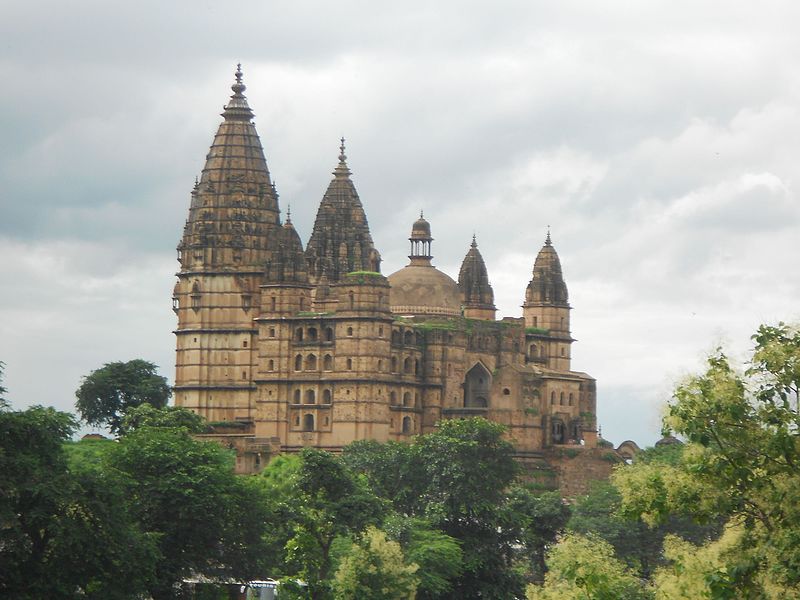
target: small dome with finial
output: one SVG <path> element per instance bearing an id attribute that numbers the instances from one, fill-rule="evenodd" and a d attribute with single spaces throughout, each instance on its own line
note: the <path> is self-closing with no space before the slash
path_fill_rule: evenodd
<path id="1" fill-rule="evenodd" d="M 423 211 L 420 211 L 420 217 L 412 224 L 411 239 L 428 240 L 432 240 L 431 233 L 430 223 L 424 219 Z"/>

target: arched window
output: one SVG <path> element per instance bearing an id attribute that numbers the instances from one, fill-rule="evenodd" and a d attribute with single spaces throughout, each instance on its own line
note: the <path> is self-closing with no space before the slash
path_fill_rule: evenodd
<path id="1" fill-rule="evenodd" d="M 507 395 L 506 396 L 510 395 L 510 389 L 508 388 L 503 388 L 503 395 Z"/>
<path id="2" fill-rule="evenodd" d="M 298 354 L 295 358 L 295 363 L 294 367 L 295 371 L 299 371 L 302 370 L 302 356 Z"/>
<path id="3" fill-rule="evenodd" d="M 565 355 L 565 348 L 563 347 L 560 348 L 560 353 L 561 357 L 564 357 Z"/>
<path id="4" fill-rule="evenodd" d="M 391 361 L 391 372 L 396 373 L 398 369 L 397 370 L 398 362 L 397 357 L 392 356 Z"/>
<path id="5" fill-rule="evenodd" d="M 377 368 L 378 372 L 381 372 L 383 369 L 383 364 L 382 360 L 379 359 L 377 364 Z"/>
<path id="6" fill-rule="evenodd" d="M 325 341 L 329 342 L 333 341 L 333 329 L 329 327 L 325 329 Z"/>
<path id="7" fill-rule="evenodd" d="M 410 417 L 406 416 L 407 417 L 403 417 L 402 424 L 402 433 L 407 434 L 412 432 L 412 420 Z"/>
<path id="8" fill-rule="evenodd" d="M 564 397 L 564 392 L 561 392 L 560 395 L 559 404 L 563 406 L 564 405 L 565 395 Z"/>
<path id="9" fill-rule="evenodd" d="M 404 373 L 411 373 L 412 368 L 412 364 L 411 359 L 407 357 L 407 358 L 404 359 L 403 366 Z"/>
<path id="10" fill-rule="evenodd" d="M 554 421 L 551 426 L 552 440 L 553 444 L 559 444 L 563 443 L 564 439 L 564 426 L 562 422 L 558 421 Z"/>
<path id="11" fill-rule="evenodd" d="M 571 406 L 573 406 L 574 402 L 573 393 L 569 393 L 568 401 L 568 405 Z"/>
<path id="12" fill-rule="evenodd" d="M 270 299 L 270 307 L 272 312 L 276 311 L 276 297 L 274 296 L 273 295 Z"/>
<path id="13" fill-rule="evenodd" d="M 324 356 L 323 363 L 323 368 L 325 371 L 329 371 L 333 369 L 333 362 L 332 357 L 329 353 Z"/>
<path id="14" fill-rule="evenodd" d="M 309 341 L 316 341 L 317 339 L 317 329 L 313 327 L 312 327 L 308 329 L 307 336 Z"/>
<path id="15" fill-rule="evenodd" d="M 378 330 L 378 337 L 383 337 L 383 327 L 379 327 Z"/>
<path id="16" fill-rule="evenodd" d="M 397 396 L 395 391 L 391 391 L 390 394 L 390 405 L 394 406 L 397 405 Z"/>
<path id="17" fill-rule="evenodd" d="M 353 363 L 352 359 L 348 358 L 346 362 L 347 368 L 347 370 L 352 370 L 353 367 Z"/>
<path id="18" fill-rule="evenodd" d="M 307 356 L 305 363 L 305 371 L 312 371 L 317 369 L 317 358 L 313 353 Z"/>
<path id="19" fill-rule="evenodd" d="M 582 438 L 581 424 L 579 420 L 575 420 L 570 423 L 570 439 L 579 442 Z"/>
<path id="20" fill-rule="evenodd" d="M 300 404 L 301 400 L 301 393 L 300 389 L 296 389 L 294 390 L 293 403 L 296 404 Z"/>
<path id="21" fill-rule="evenodd" d="M 353 334 L 353 329 L 352 327 L 348 327 L 347 330 L 347 336 L 352 336 Z"/>
<path id="22" fill-rule="evenodd" d="M 404 335 L 404 344 L 407 345 L 412 345 L 413 343 L 413 333 L 410 331 L 406 331 Z"/>
<path id="23" fill-rule="evenodd" d="M 274 369 L 274 359 L 273 361 L 272 359 L 268 361 L 268 369 L 269 371 L 273 371 Z"/>
<path id="24" fill-rule="evenodd" d="M 332 400 L 332 394 L 330 389 L 325 389 L 323 390 L 322 399 L 322 403 L 325 404 L 331 404 Z"/>
<path id="25" fill-rule="evenodd" d="M 305 311 L 306 307 L 306 298 L 303 296 L 301 296 L 299 302 L 300 308 L 300 312 Z"/>
<path id="26" fill-rule="evenodd" d="M 414 402 L 414 406 L 415 408 L 419 408 L 420 406 L 420 395 L 417 391 L 417 393 L 415 393 Z"/>
<path id="27" fill-rule="evenodd" d="M 419 360 L 416 360 L 415 358 L 414 365 L 414 374 L 419 374 Z"/>
<path id="28" fill-rule="evenodd" d="M 295 331 L 295 340 L 299 342 L 302 342 L 304 338 L 303 328 L 298 327 Z"/>
<path id="29" fill-rule="evenodd" d="M 315 404 L 316 402 L 315 395 L 315 391 L 310 389 L 305 392 L 305 404 Z"/>
<path id="30" fill-rule="evenodd" d="M 410 406 L 410 399 L 411 397 L 409 392 L 404 392 L 403 395 L 403 400 L 402 404 L 405 408 L 406 407 Z"/>
<path id="31" fill-rule="evenodd" d="M 191 292 L 191 306 L 194 311 L 198 311 L 200 307 L 201 303 L 201 294 L 199 282 L 195 281 L 193 284 Z"/>
<path id="32" fill-rule="evenodd" d="M 353 310 L 354 308 L 354 293 L 355 292 L 351 291 L 349 293 L 349 300 L 350 310 Z"/>
<path id="33" fill-rule="evenodd" d="M 468 408 L 484 408 L 488 406 L 488 402 L 491 376 L 487 369 L 481 364 L 477 362 L 468 372 L 465 378 L 464 387 L 464 406 Z"/>
<path id="34" fill-rule="evenodd" d="M 306 413 L 303 418 L 303 431 L 309 432 L 315 430 L 314 423 L 314 414 Z"/>
<path id="35" fill-rule="evenodd" d="M 399 331 L 393 330 L 391 336 L 391 343 L 394 345 L 399 345 L 401 340 L 401 335 Z"/>
<path id="36" fill-rule="evenodd" d="M 269 331 L 269 337 L 275 337 L 275 328 L 270 328 Z"/>
<path id="37" fill-rule="evenodd" d="M 556 399 L 556 395 L 555 391 L 552 391 L 550 397 L 551 405 L 555 405 Z"/>
<path id="38" fill-rule="evenodd" d="M 538 349 L 536 344 L 531 344 L 529 347 L 529 352 L 528 354 L 530 359 L 534 359 L 538 356 L 537 351 L 538 353 Z"/>

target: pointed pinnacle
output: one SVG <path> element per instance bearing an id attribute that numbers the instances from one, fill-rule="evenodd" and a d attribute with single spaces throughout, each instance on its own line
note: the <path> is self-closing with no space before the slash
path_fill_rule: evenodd
<path id="1" fill-rule="evenodd" d="M 551 241 L 550 230 L 550 225 L 547 225 L 547 234 L 545 244 L 546 246 L 550 246 L 552 245 Z"/>

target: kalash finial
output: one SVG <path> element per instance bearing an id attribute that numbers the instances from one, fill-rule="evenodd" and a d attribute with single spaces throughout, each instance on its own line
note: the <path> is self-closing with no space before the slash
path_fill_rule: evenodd
<path id="1" fill-rule="evenodd" d="M 345 154 L 345 138 L 341 136 L 340 141 L 340 153 L 338 158 L 340 162 L 341 163 L 345 163 L 347 157 Z"/>
<path id="2" fill-rule="evenodd" d="M 550 229 L 550 225 L 547 225 L 547 232 L 545 244 L 546 246 L 550 246 L 552 245 L 551 240 Z"/>
<path id="3" fill-rule="evenodd" d="M 340 141 L 340 148 L 339 146 L 340 153 L 338 157 L 339 163 L 334 171 L 334 175 L 340 178 L 346 177 L 351 173 L 346 163 L 347 157 L 345 153 L 345 138 L 341 136 Z"/>
<path id="4" fill-rule="evenodd" d="M 241 68 L 241 63 L 237 63 L 237 68 L 235 74 L 235 83 L 230 87 L 236 96 L 241 96 L 244 91 L 246 90 L 246 86 L 243 82 L 243 74 Z"/>
<path id="5" fill-rule="evenodd" d="M 292 223 L 291 218 L 291 205 L 289 202 L 287 205 L 287 211 L 286 224 L 290 224 Z"/>
<path id="6" fill-rule="evenodd" d="M 473 233 L 471 247 L 473 248 L 477 248 L 476 235 L 474 231 Z"/>

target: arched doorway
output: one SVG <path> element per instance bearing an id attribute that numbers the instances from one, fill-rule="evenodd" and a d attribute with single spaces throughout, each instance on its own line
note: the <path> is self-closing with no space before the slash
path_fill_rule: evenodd
<path id="1" fill-rule="evenodd" d="M 487 369 L 480 363 L 476 363 L 466 374 L 464 385 L 464 407 L 469 408 L 487 408 L 491 382 L 491 375 Z"/>

